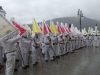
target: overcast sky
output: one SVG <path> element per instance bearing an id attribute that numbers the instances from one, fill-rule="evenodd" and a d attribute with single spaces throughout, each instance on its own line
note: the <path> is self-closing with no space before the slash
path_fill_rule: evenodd
<path id="1" fill-rule="evenodd" d="M 11 17 L 15 17 L 15 19 L 19 22 L 24 24 L 25 23 L 32 23 L 33 18 L 34 18 L 38 21 L 37 22 L 43 21 L 44 18 L 45 20 L 61 17 L 68 17 L 77 16 L 77 12 L 79 8 L 80 9 L 83 11 L 83 15 L 90 18 L 95 19 L 100 21 L 100 0 L 2 0 L 1 2 L 0 0 L 0 4 L 6 12 L 7 13 L 6 16 L 9 20 Z"/>

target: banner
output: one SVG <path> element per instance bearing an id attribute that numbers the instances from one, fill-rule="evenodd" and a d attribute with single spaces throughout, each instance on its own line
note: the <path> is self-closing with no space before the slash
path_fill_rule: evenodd
<path id="1" fill-rule="evenodd" d="M 12 35 L 17 31 L 18 31 L 6 18 L 0 14 L 0 39 L 4 38 L 5 37 L 11 36 Z"/>

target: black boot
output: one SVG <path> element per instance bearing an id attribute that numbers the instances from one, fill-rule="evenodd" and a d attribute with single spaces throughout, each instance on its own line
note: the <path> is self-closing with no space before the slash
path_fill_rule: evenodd
<path id="1" fill-rule="evenodd" d="M 36 66 L 36 64 L 33 64 L 33 66 Z"/>
<path id="2" fill-rule="evenodd" d="M 38 64 L 40 62 L 35 62 L 35 64 Z"/>
<path id="3" fill-rule="evenodd" d="M 27 68 L 29 68 L 29 65 L 26 65 Z"/>
<path id="4" fill-rule="evenodd" d="M 60 56 L 56 56 L 56 58 L 60 58 Z"/>
<path id="5" fill-rule="evenodd" d="M 55 58 L 55 56 L 52 57 Z"/>
<path id="6" fill-rule="evenodd" d="M 47 62 L 48 62 L 48 60 L 44 60 Z"/>
<path id="7" fill-rule="evenodd" d="M 65 55 L 68 55 L 68 53 L 65 53 Z"/>
<path id="8" fill-rule="evenodd" d="M 18 71 L 17 67 L 16 69 L 15 67 L 14 72 Z"/>
<path id="9" fill-rule="evenodd" d="M 16 62 L 20 61 L 18 60 L 20 59 L 16 59 Z"/>

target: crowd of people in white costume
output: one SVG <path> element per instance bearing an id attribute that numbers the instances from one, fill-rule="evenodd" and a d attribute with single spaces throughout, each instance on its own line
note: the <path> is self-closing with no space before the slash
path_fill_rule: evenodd
<path id="1" fill-rule="evenodd" d="M 79 31 L 75 31 L 75 29 L 70 33 L 68 34 L 54 34 L 50 33 L 46 35 L 42 35 L 41 33 L 36 33 L 32 36 L 29 32 L 27 32 L 21 36 L 17 35 L 11 38 L 7 38 L 3 41 L 0 41 L 0 70 L 3 66 L 3 62 L 2 58 L 4 58 L 4 54 L 6 55 L 7 61 L 6 59 L 6 64 L 5 75 L 13 75 L 15 67 L 16 60 L 17 61 L 22 61 L 22 68 L 25 69 L 29 68 L 29 60 L 32 60 L 31 64 L 34 66 L 38 65 L 40 58 L 43 58 L 41 59 L 42 61 L 45 60 L 46 62 L 53 61 L 54 61 L 62 56 L 63 58 L 63 56 L 68 54 L 69 53 L 74 53 L 75 50 L 82 48 L 91 47 L 93 46 L 93 42 L 95 42 L 94 46 L 97 47 L 98 47 L 99 43 L 98 45 L 99 35 L 95 34 L 97 35 L 83 35 L 79 33 Z M 44 57 L 40 55 L 42 55 L 43 53 Z M 20 56 L 21 58 L 21 59 L 19 58 Z M 77 27 L 76 29 L 77 30 Z"/>
<path id="2" fill-rule="evenodd" d="M 93 42 L 95 43 L 94 46 L 98 48 L 99 44 L 98 45 L 99 41 L 99 35 L 97 34 L 82 34 L 77 30 L 79 29 L 75 28 L 72 24 L 71 31 L 71 32 L 67 34 L 68 33 L 56 34 L 49 33 L 45 35 L 44 35 L 41 33 L 36 33 L 33 35 L 30 34 L 29 31 L 28 31 L 22 35 L 21 36 L 19 35 L 14 35 L 14 36 L 9 38 L 5 38 L 5 40 L 0 40 L 0 69 L 4 68 L 3 67 L 3 65 L 5 65 L 5 75 L 13 75 L 15 70 L 16 71 L 18 70 L 15 67 L 16 60 L 17 61 L 21 61 L 22 63 L 22 68 L 25 69 L 29 68 L 30 63 L 30 61 L 33 66 L 39 65 L 37 64 L 40 63 L 44 63 L 41 61 L 45 60 L 47 62 L 51 61 L 55 62 L 54 61 L 62 56 L 62 57 L 70 53 L 74 53 L 75 50 L 82 48 L 91 47 L 93 46 Z M 3 12 L 2 13 L 5 17 L 5 12 Z M 3 59 L 4 57 L 5 63 L 6 64 L 4 64 Z M 6 60 L 5 58 L 6 56 Z"/>

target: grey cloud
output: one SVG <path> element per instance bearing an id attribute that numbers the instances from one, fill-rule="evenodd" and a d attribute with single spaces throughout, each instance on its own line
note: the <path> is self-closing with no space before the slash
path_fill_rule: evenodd
<path id="1" fill-rule="evenodd" d="M 99 20 L 100 18 L 99 17 L 100 9 L 99 11 L 100 4 L 100 0 L 2 0 L 2 2 L 0 2 L 0 5 L 2 5 L 4 9 L 5 11 L 6 9 L 7 14 L 7 18 L 10 19 L 11 17 L 15 17 L 17 21 L 21 22 L 22 23 L 32 23 L 33 18 L 37 18 L 36 19 L 38 22 L 44 20 L 42 19 L 48 20 L 46 19 L 51 19 L 59 17 L 64 17 L 69 16 L 67 17 L 73 16 L 77 16 L 77 11 L 79 8 L 82 9 L 84 16 L 94 19 L 95 19 Z"/>

